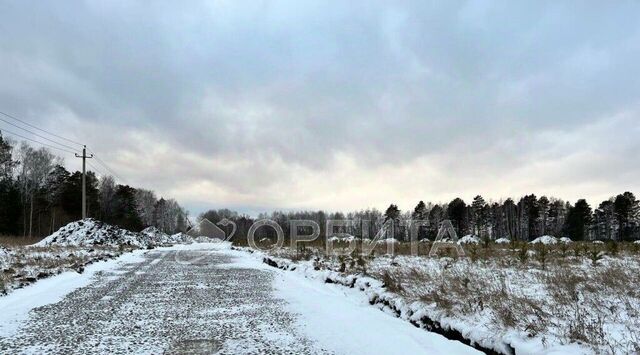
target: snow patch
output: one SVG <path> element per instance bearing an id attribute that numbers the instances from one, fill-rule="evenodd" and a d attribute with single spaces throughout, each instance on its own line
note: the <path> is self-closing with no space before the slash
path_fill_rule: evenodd
<path id="1" fill-rule="evenodd" d="M 458 244 L 478 244 L 480 243 L 480 239 L 477 236 L 473 235 L 466 235 L 463 237 L 459 239 Z"/>
<path id="2" fill-rule="evenodd" d="M 396 244 L 400 243 L 397 239 L 393 238 L 386 238 L 388 239 L 383 239 L 378 241 L 377 243 L 380 244 Z"/>
<path id="3" fill-rule="evenodd" d="M 540 244 L 551 245 L 556 244 L 558 243 L 558 239 L 554 237 L 549 235 L 545 235 L 537 238 L 530 242 L 533 244 Z"/>

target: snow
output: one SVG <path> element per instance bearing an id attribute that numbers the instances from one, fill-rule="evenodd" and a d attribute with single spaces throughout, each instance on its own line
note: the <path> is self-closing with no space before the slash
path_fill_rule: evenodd
<path id="1" fill-rule="evenodd" d="M 161 231 L 155 227 L 149 227 L 138 233 L 131 232 L 102 222 L 91 218 L 86 219 L 74 222 L 68 224 L 35 245 L 38 246 L 82 246 L 101 245 L 118 246 L 125 245 L 143 248 L 165 245 L 169 245 L 194 242 L 193 238 L 183 233 L 175 234 L 171 236 Z"/>
<path id="2" fill-rule="evenodd" d="M 386 238 L 388 239 L 384 239 L 377 241 L 377 243 L 382 244 L 396 244 L 400 242 L 397 239 L 393 238 Z"/>
<path id="3" fill-rule="evenodd" d="M 567 244 L 572 243 L 572 240 L 570 238 L 566 237 L 562 237 L 558 240 L 562 243 Z"/>
<path id="4" fill-rule="evenodd" d="M 368 297 L 368 304 L 404 321 L 413 323 L 420 327 L 429 329 L 429 323 L 424 322 L 424 316 L 445 329 L 452 329 L 485 348 L 507 353 L 511 351 L 508 347 L 514 347 L 517 354 L 593 354 L 594 350 L 607 348 L 594 341 L 588 344 L 568 342 L 563 331 L 572 318 L 571 312 L 563 313 L 572 306 L 565 304 L 558 304 L 549 309 L 561 309 L 560 314 L 547 311 L 550 323 L 543 333 L 535 335 L 523 329 L 523 323 L 513 327 L 496 327 L 495 310 L 490 306 L 481 311 L 467 313 L 440 309 L 436 303 L 419 300 L 426 290 L 434 287 L 429 283 L 403 282 L 403 295 L 392 293 L 385 288 L 379 278 L 385 271 L 400 277 L 406 274 L 406 270 L 423 275 L 433 275 L 431 279 L 439 279 L 438 274 L 445 272 L 466 275 L 474 279 L 485 278 L 479 285 L 492 283 L 490 275 L 496 270 L 496 264 L 490 264 L 477 271 L 479 265 L 463 259 L 452 265 L 447 260 L 407 256 L 385 257 L 379 256 L 368 263 L 366 269 L 368 276 L 360 275 L 357 267 L 343 272 L 337 271 L 342 267 L 336 260 L 315 258 L 307 261 L 302 260 L 294 261 L 269 256 L 268 261 L 273 266 L 321 284 L 326 283 L 325 287 L 339 289 L 339 293 L 349 296 L 360 293 Z M 593 317 L 604 317 L 606 338 L 625 349 L 631 347 L 636 322 L 627 310 L 617 310 L 617 320 L 606 314 L 606 310 L 617 302 L 616 297 L 597 293 L 584 292 L 585 302 L 595 302 L 605 310 L 603 315 L 597 306 L 582 310 L 580 316 Z M 541 281 L 545 274 L 533 268 L 524 273 L 518 269 L 502 268 L 500 272 L 511 290 L 510 294 L 523 296 L 533 300 L 545 310 L 550 306 L 549 285 Z M 603 260 L 603 266 L 624 270 L 639 267 L 635 258 L 609 259 Z M 595 271 L 589 259 L 571 266 L 570 273 L 597 279 L 596 275 L 587 276 Z M 567 264 L 553 270 L 554 275 L 564 274 Z M 614 330 L 613 326 L 625 329 Z M 260 253 L 254 256 L 262 257 Z M 549 268 L 546 273 L 553 271 Z"/>
<path id="5" fill-rule="evenodd" d="M 141 234 L 135 233 L 109 225 L 91 218 L 73 222 L 68 224 L 35 245 L 38 246 L 65 245 L 79 246 L 96 245 L 128 245 L 140 247 L 147 247 Z"/>
<path id="6" fill-rule="evenodd" d="M 480 243 L 480 239 L 476 236 L 472 235 L 466 235 L 463 237 L 459 239 L 458 244 L 478 244 Z"/>
<path id="7" fill-rule="evenodd" d="M 634 240 L 634 244 L 640 244 L 640 240 L 636 240 L 635 242 Z"/>
<path id="8" fill-rule="evenodd" d="M 546 235 L 537 238 L 530 242 L 533 244 L 537 244 L 541 243 L 547 245 L 551 245 L 556 244 L 558 243 L 558 239 L 552 236 Z"/>
<path id="9" fill-rule="evenodd" d="M 0 271 L 2 271 L 7 268 L 10 263 L 12 256 L 11 252 L 7 249 L 3 247 L 0 247 Z"/>
<path id="10" fill-rule="evenodd" d="M 510 239 L 506 238 L 502 237 L 504 238 L 499 238 L 495 240 L 495 243 L 498 244 L 506 244 L 510 243 Z"/>
<path id="11" fill-rule="evenodd" d="M 595 244 L 604 244 L 604 242 L 602 241 L 596 240 L 591 243 Z"/>
<path id="12" fill-rule="evenodd" d="M 400 319 L 392 317 L 370 306 L 367 297 L 357 291 L 338 286 L 330 286 L 316 280 L 306 279 L 295 273 L 283 272 L 275 280 L 276 294 L 288 302 L 290 311 L 299 314 L 298 324 L 307 336 L 337 354 L 480 354 L 480 352 L 459 342 L 449 340 L 440 335 L 417 328 Z"/>
<path id="13" fill-rule="evenodd" d="M 15 291 L 6 296 L 0 298 L 0 332 L 4 336 L 10 336 L 16 332 L 20 326 L 27 318 L 30 311 L 35 308 L 58 302 L 68 294 L 78 288 L 88 285 L 97 272 L 113 269 L 124 264 L 128 264 L 141 262 L 145 259 L 141 256 L 146 251 L 138 250 L 131 253 L 125 254 L 118 258 L 103 262 L 95 263 L 87 267 L 82 274 L 75 272 L 66 272 L 50 278 L 41 280 L 36 283 Z"/>
<path id="14" fill-rule="evenodd" d="M 348 236 L 340 237 L 335 236 L 328 238 L 328 241 L 333 242 L 346 242 L 350 243 L 354 241 L 358 240 L 358 238 L 351 235 L 346 235 Z"/>

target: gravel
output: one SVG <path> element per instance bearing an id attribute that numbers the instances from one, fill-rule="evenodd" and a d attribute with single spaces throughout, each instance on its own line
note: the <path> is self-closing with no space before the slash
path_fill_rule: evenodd
<path id="1" fill-rule="evenodd" d="M 68 354 L 99 354 L 161 353 L 172 354 L 241 354 L 322 354 L 329 353 L 301 334 L 295 327 L 296 316 L 285 310 L 284 301 L 273 296 L 272 285 L 274 274 L 268 270 L 224 266 L 233 263 L 232 257 L 224 253 L 193 250 L 154 250 L 147 253 L 144 262 L 127 264 L 116 270 L 98 273 L 90 285 L 71 292 L 60 302 L 32 310 L 28 320 L 18 332 L 10 337 L 0 336 L 0 353 L 7 354 L 35 353 Z"/>

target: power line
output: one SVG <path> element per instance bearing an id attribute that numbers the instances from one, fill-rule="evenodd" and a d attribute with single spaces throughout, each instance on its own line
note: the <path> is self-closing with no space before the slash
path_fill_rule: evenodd
<path id="1" fill-rule="evenodd" d="M 27 137 L 21 135 L 5 129 L 0 129 L 0 133 L 3 132 L 16 136 L 20 138 L 28 140 L 46 147 L 62 151 L 68 153 L 72 154 L 76 154 L 75 152 L 65 149 L 50 145 L 46 143 L 43 143 Z"/>
<path id="2" fill-rule="evenodd" d="M 0 116 L 0 121 L 4 122 L 12 126 L 27 132 L 35 136 L 65 148 L 60 148 L 49 144 L 40 142 L 22 135 L 5 130 L 8 133 L 41 145 L 54 149 L 73 154 L 77 154 L 74 151 L 76 148 L 54 140 L 24 128 L 1 117 Z M 0 111 L 1 115 L 5 116 L 21 123 L 36 130 L 43 132 L 49 135 L 68 142 L 79 145 L 84 147 L 84 144 L 78 142 L 43 129 L 36 126 L 7 113 Z M 124 182 L 124 179 L 117 174 L 101 159 L 92 151 L 88 149 L 93 155 L 98 163 L 110 174 Z M 94 165 L 88 164 L 92 167 L 97 170 Z"/>
<path id="3" fill-rule="evenodd" d="M 46 140 L 53 143 L 69 149 L 76 149 L 76 148 L 56 141 L 26 129 L 15 124 L 0 117 L 0 121 L 2 121 L 12 126 L 27 132 L 33 135 Z"/>
<path id="4" fill-rule="evenodd" d="M 104 176 L 108 175 L 110 174 L 105 173 L 104 170 L 97 167 L 91 163 L 89 162 L 86 163 L 92 168 L 94 172 L 98 173 Z"/>
<path id="5" fill-rule="evenodd" d="M 90 149 L 88 149 L 91 154 L 93 154 L 94 157 L 99 164 L 103 167 L 112 175 L 120 180 L 120 181 L 125 182 L 124 179 L 114 172 L 103 160 L 99 158 L 95 152 Z"/>
<path id="6" fill-rule="evenodd" d="M 40 128 L 36 126 L 22 120 L 16 117 L 1 111 L 0 110 L 0 114 L 17 121 L 22 123 L 27 126 L 43 132 L 55 137 L 77 145 L 83 146 L 84 144 L 78 142 L 61 136 Z M 71 148 L 74 149 L 76 148 Z"/>

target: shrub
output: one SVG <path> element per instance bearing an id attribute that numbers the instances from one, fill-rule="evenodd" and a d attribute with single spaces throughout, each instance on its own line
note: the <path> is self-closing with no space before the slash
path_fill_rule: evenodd
<path id="1" fill-rule="evenodd" d="M 592 262 L 593 267 L 594 266 L 597 266 L 597 264 L 603 257 L 602 252 L 596 247 L 594 247 L 590 249 L 588 254 L 589 258 Z"/>
<path id="2" fill-rule="evenodd" d="M 618 244 L 617 242 L 613 241 L 609 241 L 607 244 L 607 253 L 611 256 L 617 256 L 619 251 Z"/>
<path id="3" fill-rule="evenodd" d="M 546 269 L 547 258 L 549 251 L 547 246 L 543 243 L 538 243 L 536 246 L 536 253 L 535 255 L 537 260 L 541 265 L 543 269 Z"/>
<path id="4" fill-rule="evenodd" d="M 529 255 L 528 244 L 523 242 L 519 250 L 518 251 L 518 260 L 523 264 L 525 264 L 527 262 Z"/>

